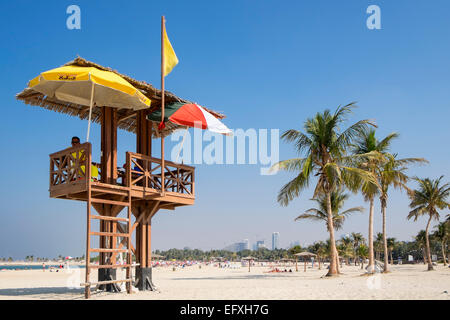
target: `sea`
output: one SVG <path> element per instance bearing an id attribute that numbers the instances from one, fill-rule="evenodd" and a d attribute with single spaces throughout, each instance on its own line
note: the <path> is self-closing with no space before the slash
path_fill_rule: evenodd
<path id="1" fill-rule="evenodd" d="M 5 270 L 42 270 L 42 265 L 0 265 L 0 271 Z M 85 265 L 69 265 L 69 268 L 85 268 Z M 45 269 L 47 270 L 51 267 L 58 269 L 59 267 L 59 265 L 45 265 Z"/>

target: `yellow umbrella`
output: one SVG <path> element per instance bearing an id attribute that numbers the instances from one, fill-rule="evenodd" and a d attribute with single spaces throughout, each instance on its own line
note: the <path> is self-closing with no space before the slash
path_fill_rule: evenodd
<path id="1" fill-rule="evenodd" d="M 64 66 L 44 72 L 29 82 L 28 87 L 48 96 L 57 98 L 64 101 L 90 106 L 87 136 L 87 141 L 89 140 L 89 136 L 92 108 L 93 104 L 119 108 L 126 108 L 136 110 L 144 109 L 150 106 L 151 100 L 120 76 L 112 72 L 98 69 L 94 67 Z"/>

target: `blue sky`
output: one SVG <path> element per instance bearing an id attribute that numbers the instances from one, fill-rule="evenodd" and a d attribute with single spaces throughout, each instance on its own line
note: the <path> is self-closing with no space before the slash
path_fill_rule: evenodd
<path id="1" fill-rule="evenodd" d="M 76 256 L 84 253 L 85 207 L 83 203 L 52 199 L 48 195 L 48 154 L 65 148 L 73 135 L 85 136 L 87 122 L 18 102 L 15 97 L 31 79 L 43 71 L 62 65 L 78 55 L 159 87 L 160 53 L 160 16 L 166 15 L 168 33 L 180 62 L 166 79 L 166 88 L 180 96 L 226 114 L 225 124 L 231 128 L 274 128 L 282 130 L 301 128 L 305 119 L 326 108 L 334 109 L 340 104 L 357 101 L 359 106 L 349 123 L 365 118 L 376 119 L 379 137 L 395 131 L 401 135 L 392 147 L 401 157 L 426 157 L 430 165 L 411 169 L 410 174 L 424 177 L 449 176 L 448 161 L 449 153 L 443 141 L 449 141 L 450 91 L 450 21 L 448 17 L 450 2 L 443 0 L 430 2 L 416 1 L 194 1 L 121 1 L 1 1 L 0 6 L 0 27 L 2 47 L 0 51 L 1 79 L 0 93 L 3 113 L 1 132 L 2 202 L 0 232 L 0 257 L 22 258 L 27 255 L 54 257 L 59 254 Z M 311 206 L 312 190 L 307 190 L 287 207 L 280 207 L 276 202 L 277 192 L 291 175 L 260 176 L 258 165 L 196 165 L 196 205 L 171 211 L 161 210 L 153 220 L 153 249 L 190 247 L 203 249 L 218 248 L 245 238 L 251 241 L 264 238 L 269 245 L 272 231 L 280 231 L 280 242 L 283 247 L 296 240 L 304 244 L 327 238 L 324 224 L 312 222 L 293 222 L 295 216 Z M 425 220 L 407 221 L 408 200 L 405 194 L 395 191 L 390 196 L 388 210 L 388 234 L 402 240 L 408 240 L 425 226 Z M 350 217 L 338 235 L 357 231 L 367 235 L 368 212 Z M 68 30 L 66 8 L 73 3 L 81 7 L 81 30 Z M 371 3 L 381 7 L 381 30 L 368 30 L 366 9 Z M 125 151 L 135 151 L 135 138 L 131 133 L 119 132 L 119 161 L 123 161 Z M 99 157 L 99 127 L 95 124 L 91 133 L 95 157 Z M 280 143 L 281 160 L 295 156 L 290 146 Z M 381 231 L 381 214 L 377 203 L 375 215 L 375 232 Z M 360 196 L 352 196 L 346 206 L 365 205 Z"/>

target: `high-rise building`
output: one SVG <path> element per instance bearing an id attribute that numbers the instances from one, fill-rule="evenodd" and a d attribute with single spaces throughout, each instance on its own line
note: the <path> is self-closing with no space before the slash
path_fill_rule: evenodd
<path id="1" fill-rule="evenodd" d="M 248 250 L 249 248 L 249 243 L 248 239 L 245 239 L 241 242 L 237 242 L 227 246 L 227 247 L 224 248 L 224 250 L 229 251 L 235 252 L 239 252 L 244 250 Z"/>
<path id="2" fill-rule="evenodd" d="M 264 240 L 259 240 L 257 241 L 256 242 L 256 250 L 263 248 L 266 248 L 264 242 Z"/>
<path id="3" fill-rule="evenodd" d="M 279 232 L 273 232 L 272 235 L 272 250 L 278 249 L 280 248 L 279 243 Z"/>
<path id="4" fill-rule="evenodd" d="M 244 239 L 242 243 L 243 243 L 243 250 L 249 250 L 250 248 L 249 244 L 249 240 L 248 239 Z"/>

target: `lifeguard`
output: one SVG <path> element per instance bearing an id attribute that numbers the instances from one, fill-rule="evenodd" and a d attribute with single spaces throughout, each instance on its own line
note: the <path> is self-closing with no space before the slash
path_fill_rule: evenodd
<path id="1" fill-rule="evenodd" d="M 98 164 L 94 163 L 92 163 L 91 168 L 91 173 L 92 179 L 96 181 L 98 178 L 99 173 L 98 170 Z M 80 159 L 80 161 L 85 161 L 85 156 L 83 151 L 80 151 L 72 153 L 72 157 L 75 159 Z M 76 136 L 73 136 L 71 140 L 72 147 L 76 146 L 80 144 L 80 138 Z M 81 164 L 80 168 L 84 176 L 85 172 L 85 166 Z"/>

